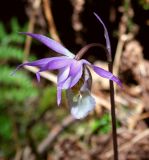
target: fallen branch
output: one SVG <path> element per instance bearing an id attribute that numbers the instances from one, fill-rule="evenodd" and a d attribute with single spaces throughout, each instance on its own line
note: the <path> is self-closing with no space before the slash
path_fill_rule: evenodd
<path id="1" fill-rule="evenodd" d="M 57 84 L 57 76 L 54 74 L 47 71 L 43 72 L 40 73 L 41 77 L 42 77 L 54 83 L 55 84 Z M 24 66 L 25 69 L 29 70 L 29 71 L 34 73 L 38 72 L 39 69 L 36 67 L 28 66 Z"/>
<path id="2" fill-rule="evenodd" d="M 56 41 L 61 43 L 61 41 L 57 33 L 56 27 L 54 21 L 52 14 L 51 7 L 51 1 L 49 0 L 43 0 L 43 10 L 45 14 L 45 16 L 47 20 L 49 28 L 49 32 L 52 38 Z"/>
<path id="3" fill-rule="evenodd" d="M 36 19 L 36 15 L 41 3 L 41 0 L 35 0 L 32 4 L 32 9 L 33 7 L 31 15 L 29 19 L 28 32 L 32 32 L 30 33 L 34 32 L 34 30 Z M 31 37 L 27 36 L 24 49 L 24 60 L 25 62 L 28 58 L 30 50 L 32 39 Z"/>
<path id="4" fill-rule="evenodd" d="M 51 146 L 52 144 L 56 139 L 61 132 L 67 127 L 71 124 L 77 120 L 75 119 L 70 115 L 71 116 L 68 116 L 65 118 L 64 119 L 62 122 L 63 123 L 58 124 L 53 128 L 45 139 L 39 144 L 38 149 L 39 154 L 43 154 L 46 153 Z"/>

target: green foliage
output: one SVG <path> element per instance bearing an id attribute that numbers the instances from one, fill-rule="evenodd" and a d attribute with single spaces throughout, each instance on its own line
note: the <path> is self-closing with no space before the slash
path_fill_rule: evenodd
<path id="1" fill-rule="evenodd" d="M 23 42 L 24 44 L 24 37 L 23 39 L 21 35 L 16 34 L 18 30 L 21 30 L 21 28 L 18 23 L 17 19 L 13 18 L 11 22 L 11 33 L 8 34 L 6 31 L 2 22 L 0 22 L 0 62 L 2 65 L 0 69 L 0 83 L 2 87 L 1 86 L 0 95 L 1 95 L 0 99 L 0 103 L 1 105 L 8 104 L 20 103 L 24 101 L 26 98 L 37 95 L 37 91 L 36 90 L 33 86 L 31 78 L 26 74 L 24 73 L 19 72 L 17 75 L 18 76 L 13 76 L 9 75 L 14 71 L 15 68 L 6 63 L 9 62 L 10 64 L 16 62 L 20 64 L 23 58 L 23 53 L 22 49 L 21 49 L 16 46 L 17 42 L 20 46 Z M 12 42 L 14 43 L 16 44 L 12 44 Z M 31 58 L 34 59 L 34 57 Z M 9 89 L 9 93 L 8 91 Z"/>
<path id="2" fill-rule="evenodd" d="M 24 45 L 25 40 L 25 36 L 20 36 L 18 32 L 21 31 L 25 31 L 26 29 L 26 27 L 25 27 L 21 29 L 21 28 L 18 23 L 17 19 L 13 18 L 11 22 L 11 33 L 8 33 L 6 32 L 4 24 L 1 21 L 0 24 L 0 59 L 3 60 L 16 60 L 20 62 L 23 60 L 23 50 L 18 47 L 18 46 L 23 45 Z M 31 59 L 29 60 L 33 60 L 36 58 L 33 56 L 29 58 Z"/>
<path id="3" fill-rule="evenodd" d="M 92 133 L 105 134 L 111 131 L 111 122 L 110 115 L 111 114 L 108 113 L 104 114 L 101 118 L 97 119 L 94 119 L 90 121 L 90 128 Z M 119 127 L 119 123 L 117 120 L 117 127 Z"/>
<path id="4" fill-rule="evenodd" d="M 11 120 L 10 118 L 3 115 L 0 115 L 0 124 L 1 128 L 0 131 L 0 135 L 3 135 L 3 141 L 6 140 L 10 140 L 12 135 L 12 131 L 11 133 L 12 129 L 12 125 Z M 1 139 L 2 141 L 2 138 Z"/>
<path id="5" fill-rule="evenodd" d="M 11 31 L 10 33 L 7 32 L 3 23 L 1 21 L 0 24 L 0 37 L 1 45 L 10 45 L 10 43 L 21 44 L 23 44 L 25 40 L 25 37 L 23 36 L 19 36 L 18 32 L 19 33 L 21 30 L 22 32 L 26 30 L 26 26 L 22 27 L 20 26 L 16 18 L 13 18 L 10 23 L 10 27 Z"/>
<path id="6" fill-rule="evenodd" d="M 102 134 L 106 134 L 110 132 L 111 132 L 111 118 L 110 113 L 106 113 L 101 116 L 102 117 L 97 118 L 97 117 L 93 119 L 89 119 L 88 121 L 83 121 L 81 124 L 79 121 L 79 124 L 74 124 L 73 128 L 72 128 L 68 131 L 71 132 L 74 134 L 74 133 L 81 137 L 84 137 L 84 133 L 86 135 L 98 134 L 96 135 Z M 121 126 L 120 125 L 118 121 L 117 122 L 117 127 Z"/>
<path id="7" fill-rule="evenodd" d="M 38 125 L 35 125 L 32 130 L 32 136 L 34 139 L 36 143 L 37 143 L 43 140 L 49 132 L 49 129 L 47 125 L 43 125 L 42 123 L 38 123 Z"/>
<path id="8" fill-rule="evenodd" d="M 11 74 L 15 69 L 16 68 L 9 67 L 6 65 L 5 65 L 1 67 L 0 70 L 1 75 L 0 78 L 0 83 L 4 83 L 2 84 L 7 85 L 10 87 L 11 85 L 12 87 L 16 86 L 20 86 L 26 89 L 28 89 L 32 87 L 32 84 L 31 79 L 24 71 L 23 73 L 20 71 L 17 72 L 17 75 L 13 76 L 15 75 L 12 76 Z"/>
<path id="9" fill-rule="evenodd" d="M 149 4 L 148 0 L 139 0 L 139 4 L 143 7 L 144 10 L 149 10 Z"/>
<path id="10" fill-rule="evenodd" d="M 56 87 L 54 86 L 49 86 L 45 88 L 43 92 L 43 94 L 40 101 L 39 105 L 42 111 L 49 107 L 49 105 L 54 104 L 56 104 Z"/>
<path id="11" fill-rule="evenodd" d="M 97 119 L 93 119 L 90 123 L 90 128 L 92 133 L 93 132 L 94 134 L 94 132 L 101 133 L 101 134 L 108 133 L 111 129 L 110 115 L 108 114 L 104 114 L 101 118 Z"/>
<path id="12" fill-rule="evenodd" d="M 7 61 L 11 60 L 12 62 L 12 60 L 17 61 L 20 63 L 23 59 L 24 58 L 22 49 L 9 45 L 10 46 L 5 45 L 1 45 L 0 48 L 0 57 L 1 61 L 4 60 L 2 61 Z M 30 60 L 34 60 L 37 59 L 33 56 L 30 56 L 29 59 Z"/>
<path id="13" fill-rule="evenodd" d="M 31 103 L 33 100 L 37 98 L 38 94 L 38 90 L 35 86 L 30 75 L 24 72 L 18 71 L 16 75 L 12 77 L 11 73 L 14 71 L 17 64 L 20 64 L 23 59 L 23 50 L 19 46 L 23 46 L 25 41 L 24 36 L 20 36 L 17 32 L 19 31 L 23 31 L 24 30 L 19 24 L 17 20 L 18 19 L 12 19 L 11 23 L 10 24 L 10 28 L 11 30 L 9 34 L 4 25 L 1 21 L 0 24 L 0 65 L 1 63 L 0 72 L 0 87 L 1 85 L 0 94 L 0 135 L 1 143 L 0 150 L 1 154 L 11 154 L 14 149 L 10 144 L 10 143 L 14 143 L 14 139 L 13 135 L 15 131 L 14 126 L 16 123 L 21 130 L 21 132 L 19 129 L 18 133 L 18 137 L 22 136 L 23 130 L 25 130 L 25 125 L 20 126 L 22 125 L 20 124 L 25 124 L 28 118 L 25 116 L 29 115 L 27 114 L 28 110 L 27 103 Z M 35 57 L 31 57 L 31 59 L 35 59 Z M 27 111 L 24 114 L 23 111 Z"/>
<path id="14" fill-rule="evenodd" d="M 7 34 L 5 30 L 4 24 L 1 22 L 0 23 L 0 38 L 1 42 L 2 40 Z"/>
<path id="15" fill-rule="evenodd" d="M 11 73 L 14 72 L 17 65 L 22 63 L 23 57 L 24 59 L 23 52 L 23 46 L 25 42 L 25 36 L 19 35 L 18 32 L 21 31 L 21 32 L 26 31 L 25 27 L 21 27 L 18 22 L 14 17 L 10 23 L 10 28 L 6 29 L 4 24 L 0 21 L 0 65 L 1 63 L 0 72 L 0 87 L 1 85 L 0 92 L 0 155 L 4 155 L 6 157 L 13 157 L 16 150 L 16 146 L 11 144 L 16 144 L 20 146 L 25 145 L 28 140 L 27 133 L 30 132 L 36 144 L 46 136 L 49 130 L 49 125 L 41 123 L 42 118 L 40 119 L 41 116 L 44 116 L 44 113 L 50 109 L 54 109 L 56 102 L 56 87 L 50 86 L 45 87 L 41 86 L 43 88 L 36 87 L 37 83 L 31 75 L 23 69 L 19 70 L 16 74 L 12 76 Z M 32 128 L 28 131 L 28 125 L 34 120 L 36 121 Z M 30 56 L 28 60 L 34 60 L 37 58 L 34 56 Z M 39 93 L 39 88 L 41 89 Z M 8 33 L 8 29 L 10 30 Z"/>
<path id="16" fill-rule="evenodd" d="M 3 59 L 3 61 L 6 60 L 17 60 L 21 62 L 21 61 L 23 58 L 22 50 L 11 46 L 9 46 L 5 45 L 7 46 L 3 45 L 0 47 L 0 59 Z"/>

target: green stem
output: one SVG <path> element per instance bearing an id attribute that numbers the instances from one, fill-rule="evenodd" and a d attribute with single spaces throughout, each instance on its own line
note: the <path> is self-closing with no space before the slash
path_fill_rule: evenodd
<path id="1" fill-rule="evenodd" d="M 114 160 L 118 160 L 118 152 L 117 137 L 116 122 L 115 106 L 114 90 L 114 85 L 112 80 L 109 81 L 110 85 L 110 94 L 111 108 L 111 112 L 112 126 L 112 130 L 113 144 L 114 156 Z M 113 66 L 111 53 L 109 53 L 109 51 L 111 52 L 111 50 L 108 51 L 106 47 L 101 44 L 93 43 L 91 44 L 89 44 L 84 47 L 76 54 L 75 58 L 76 60 L 80 60 L 85 53 L 90 49 L 93 47 L 99 47 L 101 48 L 106 52 L 107 56 L 108 65 L 109 71 L 110 72 L 112 73 L 113 71 Z"/>

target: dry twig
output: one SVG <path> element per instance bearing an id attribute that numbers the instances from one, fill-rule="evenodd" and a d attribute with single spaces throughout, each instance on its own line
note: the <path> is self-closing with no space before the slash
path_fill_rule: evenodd
<path id="1" fill-rule="evenodd" d="M 62 43 L 61 42 L 61 41 L 58 35 L 54 21 L 52 14 L 51 7 L 51 0 L 43 0 L 43 8 L 45 15 L 46 18 L 49 26 L 49 32 L 52 38 L 58 42 Z"/>
<path id="2" fill-rule="evenodd" d="M 47 71 L 43 72 L 40 73 L 41 77 L 42 77 L 54 83 L 55 85 L 57 82 L 57 76 L 54 74 Z M 25 69 L 29 70 L 29 71 L 34 73 L 38 72 L 39 69 L 36 67 L 28 66 L 24 66 Z"/>
<path id="3" fill-rule="evenodd" d="M 118 42 L 115 56 L 113 70 L 114 68 L 114 73 L 117 77 L 119 73 L 119 69 L 121 61 L 120 59 L 121 59 L 123 49 L 125 42 L 133 38 L 134 37 L 133 33 L 127 33 L 128 27 L 129 27 L 128 24 L 129 19 L 133 17 L 133 11 L 131 7 L 131 1 L 129 0 L 124 0 L 124 4 L 127 4 L 129 6 L 126 10 L 124 7 L 121 7 L 121 12 L 123 12 L 119 26 L 118 35 L 119 33 L 119 38 Z"/>
<path id="4" fill-rule="evenodd" d="M 34 32 L 34 28 L 36 19 L 36 15 L 41 3 L 41 0 L 34 0 L 34 3 L 33 1 L 32 6 L 33 10 L 29 19 L 28 32 Z M 30 50 L 32 39 L 31 37 L 27 36 L 24 49 L 24 60 L 25 62 L 28 58 Z"/>
<path id="5" fill-rule="evenodd" d="M 62 131 L 71 124 L 77 120 L 75 119 L 71 116 L 67 116 L 62 122 L 61 124 L 57 124 L 51 131 L 45 139 L 39 144 L 38 148 L 38 152 L 41 154 L 43 154 L 48 151 L 48 150 L 51 146 L 51 145 Z"/>

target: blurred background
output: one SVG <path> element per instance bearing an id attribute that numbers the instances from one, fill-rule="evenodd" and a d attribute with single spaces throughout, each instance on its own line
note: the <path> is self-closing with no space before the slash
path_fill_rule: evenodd
<path id="1" fill-rule="evenodd" d="M 93 80 L 92 93 L 96 100 L 96 106 L 94 111 L 86 118 L 82 120 L 76 120 L 70 115 L 70 111 L 65 93 L 63 95 L 61 107 L 57 107 L 56 100 L 56 72 L 51 72 L 42 75 L 41 83 L 37 83 L 35 75 L 37 68 L 27 67 L 18 71 L 14 77 L 10 75 L 15 69 L 17 65 L 24 62 L 57 55 L 45 46 L 34 40 L 23 35 L 19 35 L 18 32 L 31 32 L 45 35 L 50 37 L 61 43 L 74 53 L 76 53 L 85 45 L 91 43 L 100 43 L 105 45 L 104 32 L 102 25 L 97 20 L 93 14 L 94 11 L 99 15 L 106 25 L 109 32 L 112 47 L 113 65 L 114 73 L 122 80 L 124 89 L 122 91 L 119 87 L 115 86 L 116 94 L 115 98 L 116 102 L 118 137 L 120 160 L 149 160 L 149 65 L 149 49 L 148 45 L 149 39 L 149 0 L 64 0 L 7 0 L 1 1 L 0 10 L 0 108 L 0 160 L 103 160 L 111 160 L 113 155 L 112 144 L 109 92 L 109 84 L 108 80 L 103 79 L 92 73 Z M 93 48 L 83 57 L 96 65 L 107 69 L 106 55 L 100 48 Z"/>

